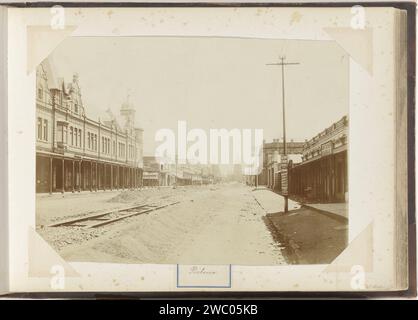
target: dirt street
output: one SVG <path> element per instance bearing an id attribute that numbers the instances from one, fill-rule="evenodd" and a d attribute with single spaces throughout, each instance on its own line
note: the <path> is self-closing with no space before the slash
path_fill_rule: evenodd
<path id="1" fill-rule="evenodd" d="M 59 195 L 37 197 L 37 230 L 63 258 L 69 261 L 109 262 L 126 263 L 215 264 L 269 265 L 286 264 L 278 244 L 273 239 L 263 220 L 266 213 L 254 199 L 251 188 L 238 183 L 207 186 L 195 186 L 172 188 L 156 188 L 143 190 L 115 192 L 89 193 L 66 195 L 66 207 L 58 209 L 57 204 L 63 201 Z M 181 201 L 177 204 L 157 211 L 128 218 L 115 223 L 92 229 L 66 226 L 50 227 L 47 225 L 73 217 L 81 217 L 89 213 L 144 203 L 162 204 L 173 201 Z"/>

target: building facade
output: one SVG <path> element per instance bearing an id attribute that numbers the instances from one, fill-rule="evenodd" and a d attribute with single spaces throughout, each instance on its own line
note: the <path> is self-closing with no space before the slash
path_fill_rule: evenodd
<path id="1" fill-rule="evenodd" d="M 86 107 L 83 103 L 77 75 L 73 76 L 72 82 L 68 83 L 61 79 L 56 80 L 47 60 L 37 67 L 36 82 L 36 192 L 60 192 L 89 190 L 93 191 L 110 189 L 133 188 L 140 187 L 142 180 L 142 140 L 143 132 L 141 128 L 135 127 L 135 108 L 127 101 L 121 105 L 120 114 L 123 122 L 122 126 L 110 112 L 101 120 L 96 121 L 86 116 Z"/>
<path id="2" fill-rule="evenodd" d="M 348 117 L 345 116 L 333 124 L 305 143 L 302 160 L 301 164 L 289 166 L 289 191 L 290 195 L 298 196 L 309 201 L 332 202 L 342 202 L 347 201 L 348 197 L 347 154 L 348 142 Z"/>
<path id="3" fill-rule="evenodd" d="M 167 186 L 172 185 L 173 179 L 170 174 L 170 165 L 154 156 L 144 156 L 143 159 L 144 163 L 143 182 L 144 186 Z"/>
<path id="4" fill-rule="evenodd" d="M 279 175 L 281 158 L 284 153 L 284 143 L 278 139 L 275 139 L 271 142 L 263 142 L 263 166 L 262 171 L 256 180 L 255 177 L 251 178 L 252 184 L 263 185 L 274 190 L 280 190 L 280 182 Z M 302 158 L 302 154 L 305 143 L 303 142 L 295 142 L 292 140 L 286 143 L 286 151 L 289 160 L 296 163 L 300 162 Z"/>
<path id="5" fill-rule="evenodd" d="M 205 185 L 214 183 L 215 179 L 212 171 L 212 167 L 208 165 L 183 163 L 179 164 L 172 163 L 167 159 L 163 159 L 152 156 L 144 156 L 144 165 L 143 180 L 144 186 L 172 186 L 176 185 L 180 186 L 193 185 Z"/>

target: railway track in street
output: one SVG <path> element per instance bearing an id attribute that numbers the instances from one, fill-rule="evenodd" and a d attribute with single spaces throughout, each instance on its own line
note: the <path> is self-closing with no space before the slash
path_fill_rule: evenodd
<path id="1" fill-rule="evenodd" d="M 180 201 L 174 202 L 162 205 L 149 204 L 145 204 L 118 209 L 115 209 L 100 213 L 96 213 L 77 218 L 69 219 L 59 222 L 48 225 L 48 227 L 60 227 L 64 226 L 75 227 L 91 228 L 95 228 L 109 224 L 131 217 L 147 213 L 161 209 L 178 204 Z"/>

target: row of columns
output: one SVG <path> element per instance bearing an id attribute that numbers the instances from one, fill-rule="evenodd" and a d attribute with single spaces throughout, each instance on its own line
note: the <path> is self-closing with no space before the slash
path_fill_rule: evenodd
<path id="1" fill-rule="evenodd" d="M 347 153 L 345 151 L 340 153 L 321 158 L 317 160 L 292 168 L 289 173 L 290 184 L 290 190 L 293 194 L 302 196 L 320 201 L 345 201 L 345 194 L 348 190 Z"/>
<path id="2" fill-rule="evenodd" d="M 61 192 L 70 191 L 74 192 L 84 190 L 96 191 L 101 190 L 126 189 L 142 188 L 142 169 L 115 164 L 106 163 L 90 160 L 72 160 L 61 158 L 56 158 L 51 156 L 49 159 L 49 192 L 53 193 L 54 185 L 57 186 L 57 181 L 61 180 Z M 54 160 L 56 165 L 54 171 Z"/>

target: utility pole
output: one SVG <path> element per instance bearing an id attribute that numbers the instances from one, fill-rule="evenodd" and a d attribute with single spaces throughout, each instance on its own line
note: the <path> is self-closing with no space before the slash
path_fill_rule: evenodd
<path id="1" fill-rule="evenodd" d="M 265 65 L 274 66 L 281 66 L 282 82 L 282 103 L 283 125 L 283 155 L 281 158 L 282 183 L 282 194 L 284 197 L 285 202 L 284 207 L 284 212 L 287 213 L 288 211 L 288 170 L 287 165 L 288 161 L 287 156 L 286 130 L 285 113 L 285 88 L 284 67 L 287 65 L 298 65 L 298 62 L 283 62 L 286 58 L 283 56 L 280 57 L 281 62 L 275 63 L 270 63 Z"/>

